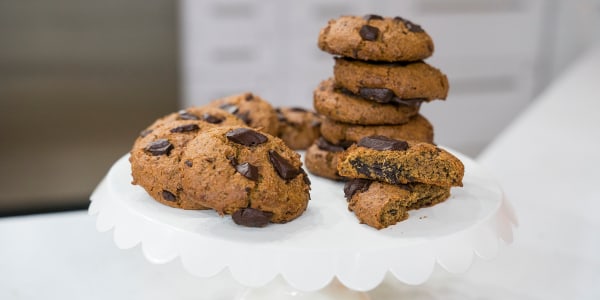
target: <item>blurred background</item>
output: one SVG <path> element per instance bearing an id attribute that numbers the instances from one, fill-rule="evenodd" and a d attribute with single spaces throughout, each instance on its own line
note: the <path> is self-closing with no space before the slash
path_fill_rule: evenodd
<path id="1" fill-rule="evenodd" d="M 324 1 L 260 0 L 203 1 L 133 0 L 0 0 L 0 216 L 86 208 L 89 196 L 113 162 L 128 151 L 139 131 L 155 119 L 181 107 L 203 104 L 218 97 L 251 90 L 274 104 L 312 107 L 312 91 L 320 81 L 332 75 L 333 60 L 330 55 L 320 52 L 316 45 L 319 30 L 330 19 L 343 14 L 401 16 L 423 26 L 433 38 L 437 51 L 427 61 L 448 75 L 451 87 L 448 99 L 423 105 L 421 113 L 435 125 L 436 142 L 474 157 L 574 60 L 591 45 L 600 40 L 600 0 L 441 0 L 381 1 L 335 0 Z"/>

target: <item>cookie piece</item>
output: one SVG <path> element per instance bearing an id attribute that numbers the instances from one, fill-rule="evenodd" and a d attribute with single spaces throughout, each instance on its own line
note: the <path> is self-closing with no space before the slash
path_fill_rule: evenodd
<path id="1" fill-rule="evenodd" d="M 192 200 L 181 195 L 181 184 L 179 168 L 182 153 L 187 144 L 197 136 L 199 132 L 222 125 L 233 124 L 243 124 L 242 121 L 221 110 L 212 108 L 190 108 L 186 110 L 171 114 L 158 120 L 142 132 L 135 142 L 131 151 L 129 160 L 131 165 L 133 179 L 132 184 L 140 185 L 155 199 L 159 202 L 172 207 L 187 209 L 205 209 L 205 207 Z M 221 122 L 215 122 L 218 118 Z"/>
<path id="2" fill-rule="evenodd" d="M 309 172 L 315 175 L 326 178 L 336 180 L 344 180 L 345 178 L 339 175 L 337 169 L 337 162 L 341 153 L 346 149 L 342 146 L 333 144 L 327 141 L 321 136 L 317 141 L 306 150 L 305 157 L 305 165 Z"/>
<path id="3" fill-rule="evenodd" d="M 389 18 L 376 15 L 367 15 L 363 17 L 355 16 L 344 16 L 328 22 L 327 26 L 321 29 L 318 40 L 318 45 L 320 49 L 329 53 L 362 60 L 375 61 L 416 61 L 424 59 L 432 55 L 434 50 L 434 45 L 432 39 L 420 26 L 400 17 Z"/>
<path id="4" fill-rule="evenodd" d="M 214 209 L 220 214 L 233 214 L 234 221 L 242 225 L 265 224 L 264 219 L 274 223 L 284 223 L 295 219 L 305 211 L 309 198 L 310 183 L 307 175 L 302 168 L 301 156 L 287 147 L 282 140 L 265 133 L 247 127 L 219 127 L 200 133 L 197 138 L 189 142 L 182 155 L 180 164 L 182 179 L 182 194 L 202 205 Z"/>
<path id="5" fill-rule="evenodd" d="M 414 209 L 430 206 L 443 202 L 450 196 L 450 187 L 446 187 L 419 183 L 413 183 L 396 185 L 365 179 L 353 179 L 345 184 L 344 191 L 348 204 L 349 210 L 353 211 L 360 222 L 368 225 L 377 229 L 381 229 L 395 224 L 408 218 L 409 216 L 408 211 Z"/>
<path id="6" fill-rule="evenodd" d="M 433 143 L 434 130 L 430 122 L 420 114 L 418 114 L 406 123 L 401 125 L 360 125 L 337 122 L 330 119 L 324 118 L 321 127 L 321 133 L 325 139 L 335 144 L 346 142 L 350 142 L 355 143 L 362 138 L 367 136 L 380 135 L 395 139 L 419 141 L 422 142 Z"/>
<path id="7" fill-rule="evenodd" d="M 449 87 L 447 76 L 439 70 L 422 61 L 410 63 L 368 63 L 356 60 L 341 58 L 335 58 L 334 75 L 336 86 L 345 88 L 351 92 L 364 98 L 383 103 L 398 101 L 394 98 L 398 98 L 404 101 L 430 101 L 436 99 L 446 99 Z"/>
<path id="8" fill-rule="evenodd" d="M 295 107 L 281 107 L 274 109 L 277 113 L 279 124 L 278 137 L 282 139 L 289 147 L 295 150 L 303 150 L 309 148 L 320 135 L 320 131 L 321 119 L 315 112 L 309 111 L 303 108 Z"/>
<path id="9" fill-rule="evenodd" d="M 244 121 L 249 126 L 253 128 L 258 129 L 271 135 L 277 135 L 279 126 L 276 112 L 270 103 L 258 96 L 248 92 L 215 100 L 214 100 L 206 106 L 220 108 L 234 115 Z"/>
<path id="10" fill-rule="evenodd" d="M 340 155 L 337 166 L 340 175 L 351 178 L 362 178 L 376 180 L 394 184 L 402 184 L 417 182 L 443 186 L 462 186 L 462 180 L 464 173 L 464 166 L 460 160 L 448 152 L 434 145 L 427 143 L 397 140 L 382 136 L 371 136 L 363 138 Z"/>
<path id="11" fill-rule="evenodd" d="M 316 111 L 320 114 L 334 120 L 346 123 L 368 125 L 390 125 L 407 123 L 410 118 L 418 113 L 422 101 L 412 101 L 381 103 L 357 96 L 352 94 L 347 90 L 336 88 L 334 84 L 334 80 L 332 78 L 322 81 L 314 92 L 313 103 Z"/>

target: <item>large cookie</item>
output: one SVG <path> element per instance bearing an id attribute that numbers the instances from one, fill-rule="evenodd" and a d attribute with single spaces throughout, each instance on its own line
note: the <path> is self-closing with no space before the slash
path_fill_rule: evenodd
<path id="1" fill-rule="evenodd" d="M 321 114 L 331 119 L 345 123 L 369 125 L 383 125 L 402 124 L 408 122 L 409 118 L 415 115 L 419 112 L 421 101 L 414 101 L 381 103 L 354 95 L 348 91 L 334 87 L 334 79 L 329 79 L 320 83 L 314 93 L 314 108 Z"/>
<path id="2" fill-rule="evenodd" d="M 199 132 L 222 125 L 242 125 L 242 121 L 221 110 L 212 108 L 189 108 L 162 118 L 140 133 L 133 146 L 129 160 L 131 164 L 133 183 L 141 186 L 157 201 L 169 206 L 187 209 L 205 209 L 204 206 L 181 194 L 181 185 L 179 165 L 183 151 L 189 142 L 195 138 Z"/>
<path id="3" fill-rule="evenodd" d="M 349 203 L 348 206 L 349 210 L 353 211 L 360 222 L 375 228 L 380 229 L 384 228 L 406 219 L 409 217 L 408 211 L 414 209 L 431 206 L 444 201 L 450 196 L 450 187 L 431 185 L 420 183 L 400 184 L 396 185 L 365 179 L 354 179 L 347 182 L 344 189 L 345 197 Z"/>
<path id="4" fill-rule="evenodd" d="M 439 70 L 422 61 L 411 63 L 368 63 L 356 60 L 341 58 L 335 58 L 334 75 L 336 86 L 342 87 L 361 97 L 384 103 L 396 101 L 395 98 L 403 100 L 422 101 L 430 101 L 436 99 L 446 99 L 449 87 L 447 77 Z"/>
<path id="5" fill-rule="evenodd" d="M 207 106 L 220 108 L 227 111 L 232 114 L 241 119 L 249 126 L 275 136 L 277 135 L 279 125 L 276 112 L 272 106 L 265 100 L 258 96 L 248 92 L 211 101 Z"/>
<path id="6" fill-rule="evenodd" d="M 305 211 L 309 198 L 310 183 L 307 175 L 302 168 L 300 155 L 288 148 L 281 139 L 246 127 L 219 127 L 200 133 L 197 138 L 189 142 L 181 157 L 182 194 L 202 205 L 214 209 L 220 214 L 231 214 L 235 222 L 242 225 L 255 226 L 252 221 L 260 220 L 258 225 L 262 226 L 269 222 L 284 223 L 295 219 Z"/>
<path id="7" fill-rule="evenodd" d="M 401 125 L 360 125 L 343 123 L 324 118 L 321 127 L 321 133 L 324 138 L 335 144 L 346 143 L 350 142 L 354 143 L 367 136 L 379 135 L 401 140 L 410 140 L 431 143 L 433 143 L 434 132 L 433 127 L 429 121 L 421 115 L 418 114 L 406 123 Z"/>
<path id="8" fill-rule="evenodd" d="M 297 107 L 280 107 L 275 109 L 278 116 L 279 124 L 278 137 L 282 139 L 289 147 L 295 150 L 303 150 L 308 148 L 320 135 L 320 131 L 321 117 L 312 111 Z"/>
<path id="9" fill-rule="evenodd" d="M 434 145 L 427 143 L 396 140 L 381 136 L 373 136 L 364 138 L 343 152 L 338 161 L 337 167 L 340 175 L 351 178 L 361 178 L 381 181 L 393 184 L 403 184 L 417 182 L 442 186 L 462 186 L 462 179 L 464 175 L 464 166 L 460 160 L 448 152 Z"/>
<path id="10" fill-rule="evenodd" d="M 420 26 L 400 17 L 390 18 L 373 15 L 367 15 L 363 17 L 353 16 L 343 16 L 337 19 L 329 21 L 327 26 L 320 30 L 318 42 L 319 48 L 329 53 L 362 60 L 377 61 L 415 61 L 424 59 L 432 55 L 434 48 L 433 40 Z"/>
<path id="11" fill-rule="evenodd" d="M 305 165 L 308 171 L 313 174 L 322 177 L 335 180 L 344 180 L 344 178 L 338 174 L 337 167 L 337 162 L 341 153 L 346 149 L 342 146 L 333 144 L 327 141 L 321 136 L 317 141 L 306 150 L 305 157 Z"/>

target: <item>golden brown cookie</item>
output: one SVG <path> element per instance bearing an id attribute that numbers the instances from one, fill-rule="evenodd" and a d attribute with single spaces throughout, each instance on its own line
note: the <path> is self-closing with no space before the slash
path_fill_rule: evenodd
<path id="1" fill-rule="evenodd" d="M 275 109 L 277 113 L 279 124 L 278 137 L 282 139 L 289 147 L 295 150 L 303 150 L 309 148 L 320 135 L 320 131 L 321 117 L 312 111 L 297 107 L 280 107 Z"/>
<path id="2" fill-rule="evenodd" d="M 329 21 L 327 26 L 320 30 L 318 42 L 319 48 L 329 53 L 362 60 L 377 61 L 415 61 L 424 59 L 432 55 L 434 48 L 433 40 L 420 26 L 400 17 L 391 18 L 374 15 L 367 15 L 363 17 L 355 16 L 343 16 L 337 19 Z"/>
<path id="3" fill-rule="evenodd" d="M 409 217 L 408 211 L 414 209 L 430 206 L 443 202 L 450 196 L 450 187 L 446 187 L 419 183 L 400 184 L 396 185 L 365 179 L 353 179 L 345 184 L 344 191 L 346 199 L 349 203 L 348 208 L 355 213 L 360 222 L 368 225 L 377 229 L 381 229 L 397 223 L 406 219 Z"/>
<path id="4" fill-rule="evenodd" d="M 368 63 L 356 60 L 341 58 L 335 58 L 334 75 L 336 86 L 345 88 L 352 93 L 367 99 L 384 103 L 394 101 L 396 97 L 402 100 L 423 101 L 430 101 L 436 99 L 446 99 L 449 87 L 447 77 L 439 70 L 422 61 L 410 63 L 378 63 L 372 62 Z"/>
<path id="5" fill-rule="evenodd" d="M 287 147 L 280 138 L 245 127 L 219 127 L 200 133 L 197 138 L 189 142 L 181 157 L 182 194 L 199 204 L 214 209 L 220 214 L 231 214 L 237 224 L 249 226 L 265 226 L 268 222 L 284 223 L 295 219 L 305 211 L 309 198 L 310 182 L 307 175 L 302 168 L 302 163 L 298 154 Z"/>
<path id="6" fill-rule="evenodd" d="M 232 114 L 241 119 L 249 126 L 275 136 L 277 135 L 279 125 L 276 112 L 270 103 L 258 96 L 248 92 L 211 101 L 207 106 L 220 108 Z"/>
<path id="7" fill-rule="evenodd" d="M 395 102 L 381 103 L 354 95 L 347 91 L 339 88 L 335 88 L 333 79 L 331 78 L 320 83 L 314 93 L 314 106 L 317 112 L 324 116 L 337 121 L 346 123 L 368 125 L 387 125 L 402 124 L 408 122 L 409 118 L 416 115 L 419 111 L 420 105 L 422 101 Z"/>
<path id="8" fill-rule="evenodd" d="M 341 154 L 345 148 L 339 145 L 335 145 L 327 141 L 321 136 L 317 141 L 306 150 L 305 157 L 305 164 L 308 171 L 313 174 L 322 177 L 335 180 L 344 180 L 344 178 L 338 174 L 337 167 L 337 162 Z"/>
<path id="9" fill-rule="evenodd" d="M 376 135 L 384 136 L 395 139 L 419 141 L 422 142 L 433 143 L 434 132 L 433 127 L 427 119 L 419 114 L 410 119 L 407 123 L 400 125 L 360 125 L 343 123 L 324 118 L 321 127 L 321 133 L 324 138 L 333 143 L 337 144 L 350 142 L 355 143 L 364 137 Z"/>
<path id="10" fill-rule="evenodd" d="M 442 186 L 462 186 L 462 179 L 464 175 L 464 166 L 460 160 L 448 152 L 434 145 L 427 143 L 396 140 L 381 136 L 364 137 L 344 152 L 339 158 L 337 166 L 340 175 L 351 178 L 361 178 L 381 181 L 393 184 L 403 184 L 417 182 Z"/>

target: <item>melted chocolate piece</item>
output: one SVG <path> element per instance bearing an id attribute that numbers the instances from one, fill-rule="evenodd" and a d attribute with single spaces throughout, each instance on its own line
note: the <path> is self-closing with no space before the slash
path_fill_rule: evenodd
<path id="1" fill-rule="evenodd" d="M 345 150 L 345 148 L 344 147 L 340 145 L 336 145 L 331 143 L 324 138 L 323 137 L 319 137 L 319 138 L 316 142 L 316 144 L 319 149 L 331 152 L 341 152 Z"/>
<path id="2" fill-rule="evenodd" d="M 359 95 L 364 98 L 380 103 L 388 103 L 392 101 L 395 96 L 394 92 L 392 90 L 384 88 L 360 88 L 359 91 Z"/>
<path id="3" fill-rule="evenodd" d="M 176 127 L 171 129 L 170 132 L 175 133 L 179 133 L 186 132 L 195 131 L 199 129 L 199 126 L 196 124 L 186 124 L 188 125 L 184 125 Z"/>
<path id="4" fill-rule="evenodd" d="M 139 135 L 139 136 L 143 138 L 144 137 L 145 137 L 154 131 L 151 129 L 146 129 L 142 131 L 141 131 Z"/>
<path id="5" fill-rule="evenodd" d="M 262 227 L 266 226 L 269 222 L 274 213 L 270 212 L 267 212 L 252 208 L 243 208 L 238 210 L 232 214 L 232 218 L 235 223 L 239 225 L 250 227 Z"/>
<path id="6" fill-rule="evenodd" d="M 289 111 L 298 112 L 309 112 L 305 109 L 300 107 L 293 107 L 289 108 L 291 110 Z"/>
<path id="7" fill-rule="evenodd" d="M 159 139 L 150 143 L 146 146 L 145 151 L 149 152 L 154 156 L 165 155 L 169 155 L 171 150 L 172 148 L 173 150 L 173 145 L 166 139 Z"/>
<path id="8" fill-rule="evenodd" d="M 374 14 L 368 14 L 364 16 L 363 15 L 363 19 L 367 21 L 376 20 L 384 20 L 384 18 L 382 16 Z"/>
<path id="9" fill-rule="evenodd" d="M 309 178 L 307 173 L 301 168 L 301 172 L 304 176 L 303 180 L 306 184 L 310 186 L 311 184 L 311 182 Z M 309 198 L 310 200 L 310 196 L 309 194 Z"/>
<path id="10" fill-rule="evenodd" d="M 223 119 L 220 118 L 207 113 L 205 113 L 204 115 L 203 113 L 202 120 L 204 121 L 213 124 L 219 124 L 223 122 Z"/>
<path id="11" fill-rule="evenodd" d="M 226 111 L 231 114 L 236 114 L 239 110 L 238 106 L 237 106 L 233 104 L 224 104 L 219 107 L 219 108 Z"/>
<path id="12" fill-rule="evenodd" d="M 357 145 L 363 147 L 369 148 L 380 151 L 387 150 L 403 151 L 408 149 L 408 142 L 404 141 L 392 139 L 384 136 L 369 136 L 363 138 L 358 141 Z"/>
<path id="13" fill-rule="evenodd" d="M 268 153 L 269 159 L 274 168 L 282 179 L 289 180 L 294 178 L 301 173 L 301 169 L 296 169 L 293 165 L 274 150 L 269 150 Z"/>
<path id="14" fill-rule="evenodd" d="M 369 41 L 373 41 L 377 40 L 379 33 L 379 29 L 376 27 L 371 26 L 367 25 L 363 25 L 359 31 L 359 34 L 363 40 Z"/>
<path id="15" fill-rule="evenodd" d="M 227 139 L 235 143 L 247 146 L 255 146 L 266 142 L 268 139 L 266 136 L 258 132 L 248 128 L 236 128 L 226 133 Z"/>
<path id="16" fill-rule="evenodd" d="M 193 166 L 193 162 L 190 160 L 186 160 L 184 163 L 186 166 L 191 167 Z"/>
<path id="17" fill-rule="evenodd" d="M 251 93 L 247 93 L 245 96 L 245 100 L 248 101 L 252 101 L 254 99 L 254 95 Z"/>
<path id="18" fill-rule="evenodd" d="M 406 180 L 410 182 L 414 181 L 414 178 L 405 170 L 400 166 L 383 162 L 375 162 L 368 164 L 361 160 L 357 158 L 349 161 L 350 165 L 360 174 L 364 175 L 372 179 L 384 181 L 393 184 L 403 184 L 398 178 L 406 178 Z"/>
<path id="19" fill-rule="evenodd" d="M 258 181 L 259 176 L 257 167 L 252 165 L 249 163 L 242 163 L 244 164 L 234 165 L 234 166 L 237 172 L 241 174 L 247 178 L 254 181 Z"/>
<path id="20" fill-rule="evenodd" d="M 176 201 L 176 196 L 172 193 L 166 190 L 163 190 L 161 194 L 163 199 L 167 201 L 174 202 Z"/>
<path id="21" fill-rule="evenodd" d="M 410 21 L 401 17 L 398 16 L 394 18 L 395 21 L 399 21 L 404 23 L 408 30 L 415 33 L 424 32 L 424 31 L 421 26 Z"/>
<path id="22" fill-rule="evenodd" d="M 199 117 L 184 110 L 180 110 L 178 113 L 179 114 L 178 119 L 183 120 L 199 120 Z"/>
<path id="23" fill-rule="evenodd" d="M 344 189 L 344 193 L 345 197 L 346 198 L 348 202 L 352 196 L 357 192 L 363 192 L 367 190 L 372 182 L 371 180 L 365 179 L 353 179 L 345 183 Z"/>

